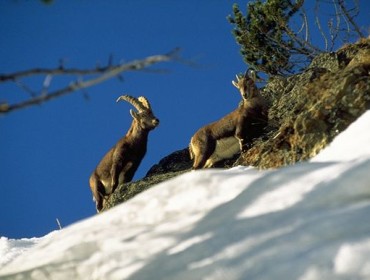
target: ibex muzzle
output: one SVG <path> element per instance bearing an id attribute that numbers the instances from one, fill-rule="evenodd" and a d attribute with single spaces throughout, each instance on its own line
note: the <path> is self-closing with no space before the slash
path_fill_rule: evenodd
<path id="1" fill-rule="evenodd" d="M 149 132 L 158 126 L 159 121 L 153 114 L 149 101 L 144 97 L 137 98 L 127 95 L 118 97 L 117 102 L 123 100 L 128 102 L 136 108 L 137 112 L 130 110 L 130 113 L 133 118 L 131 126 L 125 136 L 119 140 L 115 146 L 104 156 L 92 174 L 89 181 L 98 213 L 104 206 L 105 200 L 111 195 L 120 184 L 131 181 L 146 152 Z"/>
<path id="2" fill-rule="evenodd" d="M 231 83 L 239 90 L 242 97 L 242 101 L 238 108 L 221 119 L 203 127 L 197 131 L 191 139 L 189 146 L 190 157 L 194 160 L 193 165 L 193 169 L 212 167 L 217 162 L 221 160 L 231 158 L 239 152 L 245 149 L 250 142 L 255 138 L 259 137 L 262 133 L 263 129 L 267 122 L 267 107 L 264 99 L 260 94 L 258 89 L 255 84 L 256 78 L 255 72 L 251 72 L 247 71 L 243 77 L 236 76 L 236 80 Z"/>

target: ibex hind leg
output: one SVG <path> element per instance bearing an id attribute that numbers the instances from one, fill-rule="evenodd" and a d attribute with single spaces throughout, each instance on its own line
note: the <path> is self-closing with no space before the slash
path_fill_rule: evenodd
<path id="1" fill-rule="evenodd" d="M 204 155 L 200 155 L 195 157 L 193 165 L 193 169 L 198 169 L 203 168 L 207 160 L 207 159 Z"/>
<path id="2" fill-rule="evenodd" d="M 204 168 L 206 164 L 207 161 L 213 153 L 215 149 L 216 145 L 216 141 L 208 141 L 206 145 L 206 143 L 199 143 L 196 145 L 192 144 L 192 149 L 194 156 L 194 158 L 193 169 L 197 169 Z"/>

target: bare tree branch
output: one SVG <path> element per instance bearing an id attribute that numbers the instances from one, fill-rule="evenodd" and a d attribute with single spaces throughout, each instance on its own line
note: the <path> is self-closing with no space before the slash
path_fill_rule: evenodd
<path id="1" fill-rule="evenodd" d="M 304 26 L 305 30 L 305 36 L 304 40 L 308 42 L 309 41 L 310 41 L 309 25 L 308 24 L 307 15 L 304 9 L 302 8 L 303 13 L 302 11 L 303 22 L 302 29 Z"/>
<path id="2" fill-rule="evenodd" d="M 34 97 L 38 94 L 34 91 L 21 81 L 19 80 L 15 80 L 16 85 L 23 90 L 28 93 L 33 97 Z"/>
<path id="3" fill-rule="evenodd" d="M 326 36 L 321 26 L 321 24 L 319 18 L 319 9 L 320 9 L 319 5 L 319 1 L 316 1 L 315 6 L 315 22 L 320 33 L 324 40 L 325 47 L 325 51 L 328 51 L 328 41 Z"/>
<path id="4" fill-rule="evenodd" d="M 337 4 L 336 0 L 332 0 L 335 12 L 334 16 L 330 20 L 329 18 L 328 24 L 330 39 L 330 46 L 329 50 L 331 51 L 334 49 L 335 43 L 336 42 L 339 35 L 341 23 L 341 16 L 338 10 Z M 334 20 L 333 18 L 335 18 L 335 19 L 336 24 L 334 28 Z M 349 34 L 350 31 L 349 30 L 347 34 Z"/>
<path id="5" fill-rule="evenodd" d="M 345 16 L 346 20 L 347 18 L 349 22 L 350 22 L 354 29 L 361 38 L 365 38 L 366 37 L 361 31 L 359 27 L 355 22 L 353 19 L 357 14 L 355 11 L 355 16 L 351 16 L 348 9 L 345 7 L 344 2 L 343 0 L 338 0 L 338 3 L 342 11 Z M 355 4 L 358 5 L 358 4 L 355 0 Z M 356 11 L 356 9 L 354 10 Z"/>
<path id="6" fill-rule="evenodd" d="M 54 69 L 36 68 L 9 74 L 0 75 L 0 82 L 13 81 L 20 85 L 24 91 L 25 90 L 31 94 L 31 98 L 14 104 L 2 103 L 0 105 L 0 113 L 6 113 L 31 106 L 43 103 L 61 96 L 69 94 L 79 90 L 83 90 L 103 82 L 109 79 L 116 77 L 122 79 L 121 72 L 146 70 L 146 68 L 156 63 L 165 62 L 172 60 L 180 61 L 178 54 L 179 50 L 176 49 L 168 54 L 150 56 L 142 59 L 116 65 L 111 65 L 111 59 L 109 59 L 109 64 L 105 67 L 97 67 L 93 69 L 66 69 L 62 66 L 58 68 Z M 79 75 L 80 78 L 72 82 L 68 86 L 59 89 L 52 92 L 48 93 L 48 89 L 53 75 Z M 19 79 L 36 75 L 45 75 L 44 84 L 40 94 L 38 95 L 25 86 Z M 84 80 L 81 77 L 93 74 L 98 76 Z"/>

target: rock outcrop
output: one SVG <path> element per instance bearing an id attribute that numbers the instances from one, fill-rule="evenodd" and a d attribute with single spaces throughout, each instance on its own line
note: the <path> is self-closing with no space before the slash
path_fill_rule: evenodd
<path id="1" fill-rule="evenodd" d="M 315 58 L 307 69 L 300 73 L 289 77 L 277 77 L 271 80 L 262 91 L 272 103 L 269 112 L 269 127 L 265 136 L 254 143 L 253 147 L 241 156 L 235 163 L 241 165 L 252 165 L 261 168 L 277 167 L 292 164 L 298 161 L 306 160 L 314 156 L 323 148 L 339 133 L 366 111 L 370 106 L 370 39 L 364 39 L 355 44 L 346 46 L 333 53 L 325 53 Z"/>
<path id="2" fill-rule="evenodd" d="M 261 91 L 270 104 L 268 120 L 268 125 L 264 134 L 252 144 L 251 148 L 236 158 L 219 163 L 216 167 L 228 168 L 234 165 L 250 165 L 259 168 L 275 168 L 306 160 L 314 156 L 350 124 L 370 108 L 370 38 L 361 40 L 354 44 L 344 46 L 336 52 L 321 54 L 313 60 L 309 67 L 300 73 L 287 77 L 273 77 Z M 150 169 L 145 177 L 141 180 L 121 185 L 108 200 L 106 209 L 125 201 L 156 184 L 190 170 L 192 163 L 189 157 L 188 148 L 175 152 L 164 158 Z"/>

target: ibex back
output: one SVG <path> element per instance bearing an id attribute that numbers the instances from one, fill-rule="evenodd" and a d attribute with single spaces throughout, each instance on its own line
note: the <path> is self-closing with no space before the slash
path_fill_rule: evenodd
<path id="1" fill-rule="evenodd" d="M 115 146 L 104 156 L 92 174 L 89 181 L 91 190 L 96 204 L 96 208 L 99 213 L 104 206 L 105 200 L 111 195 L 120 184 L 131 181 L 146 152 L 149 132 L 159 125 L 159 120 L 154 116 L 149 101 L 144 97 L 135 98 L 128 95 L 123 95 L 117 99 L 117 101 L 124 100 L 130 103 L 136 108 L 138 112 L 130 110 L 130 113 L 133 118 L 131 126 L 125 136 L 119 140 Z"/>
<path id="2" fill-rule="evenodd" d="M 217 162 L 221 160 L 231 158 L 240 151 L 244 150 L 253 139 L 261 135 L 263 128 L 267 122 L 267 107 L 264 99 L 260 94 L 258 89 L 255 84 L 256 77 L 253 71 L 250 76 L 248 70 L 243 77 L 236 76 L 237 80 L 231 83 L 239 90 L 242 97 L 242 101 L 238 108 L 221 119 L 203 127 L 197 131 L 191 139 L 189 146 L 190 157 L 194 160 L 193 165 L 193 169 L 205 168 L 213 166 Z"/>

